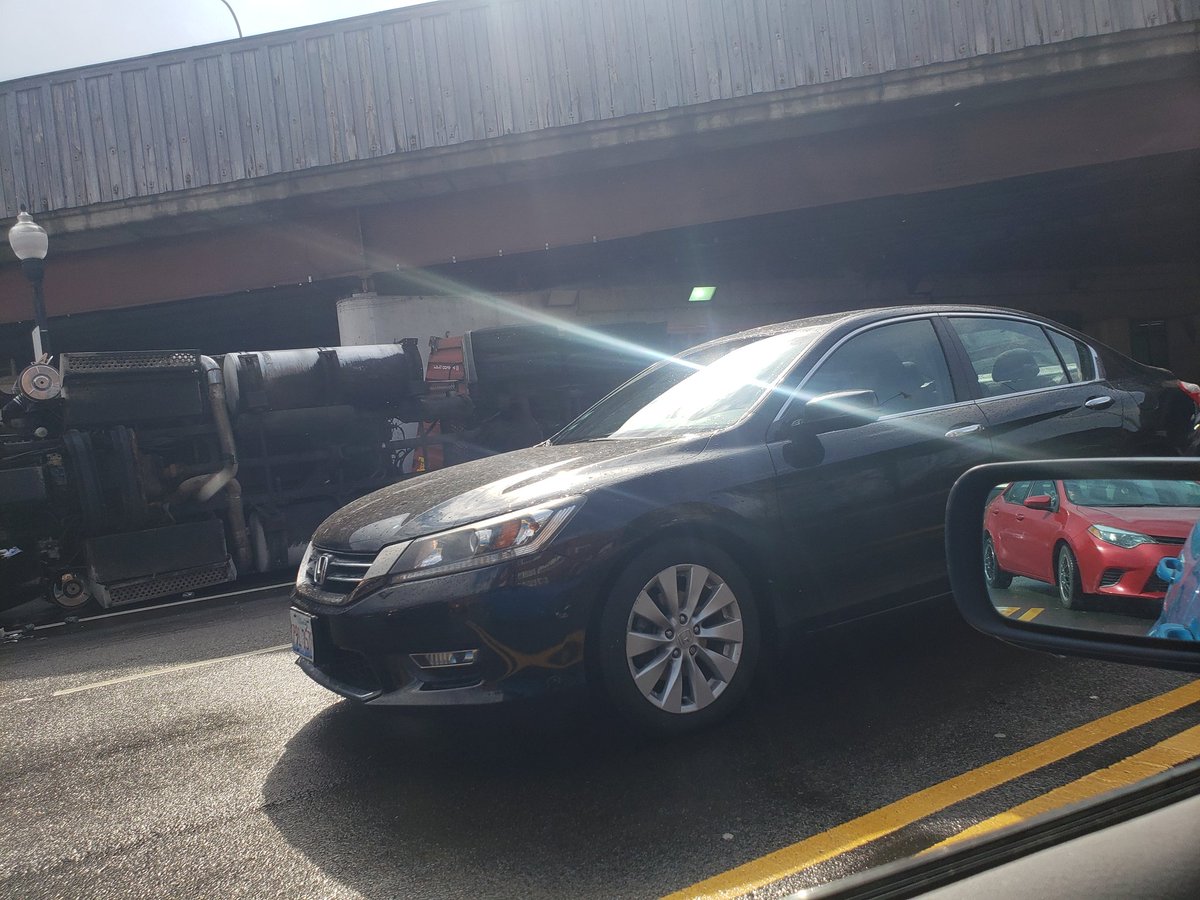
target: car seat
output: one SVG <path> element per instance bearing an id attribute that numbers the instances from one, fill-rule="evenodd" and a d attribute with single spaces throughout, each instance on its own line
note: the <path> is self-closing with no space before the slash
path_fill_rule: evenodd
<path id="1" fill-rule="evenodd" d="M 999 355 L 994 362 L 991 375 L 993 393 L 1001 394 L 1016 391 L 1032 390 L 1044 386 L 1040 373 L 1040 368 L 1034 353 L 1024 349 L 1011 349 Z"/>

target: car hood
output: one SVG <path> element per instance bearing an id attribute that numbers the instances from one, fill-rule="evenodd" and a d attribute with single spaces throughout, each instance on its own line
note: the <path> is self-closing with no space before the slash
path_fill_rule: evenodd
<path id="1" fill-rule="evenodd" d="M 1185 539 L 1200 516 L 1200 508 L 1188 507 L 1095 507 L 1088 510 L 1088 517 L 1094 524 L 1120 528 L 1149 535 Z"/>
<path id="2" fill-rule="evenodd" d="M 315 531 L 313 542 L 324 549 L 372 553 L 386 545 L 474 522 L 560 497 L 581 494 L 678 462 L 680 454 L 690 454 L 703 448 L 706 438 L 660 440 L 604 440 L 558 445 L 540 445 L 450 467 L 407 479 L 362 497 L 334 513 Z"/>

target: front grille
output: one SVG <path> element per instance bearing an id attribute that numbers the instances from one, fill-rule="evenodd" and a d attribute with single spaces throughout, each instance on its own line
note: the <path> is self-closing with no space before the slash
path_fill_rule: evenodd
<path id="1" fill-rule="evenodd" d="M 1169 587 L 1168 583 L 1154 574 L 1146 583 L 1144 587 L 1144 593 L 1165 593 Z"/>
<path id="2" fill-rule="evenodd" d="M 1179 537 L 1157 536 L 1152 535 L 1154 541 L 1161 544 L 1178 545 L 1183 545 L 1186 541 L 1186 537 Z"/>
<path id="3" fill-rule="evenodd" d="M 341 551 L 332 551 L 314 548 L 305 578 L 326 593 L 345 595 L 351 593 L 363 579 L 376 557 L 375 553 L 353 553 Z M 327 557 L 323 582 L 317 583 L 315 576 L 319 556 Z"/>
<path id="4" fill-rule="evenodd" d="M 1105 570 L 1102 574 L 1099 584 L 1100 587 L 1110 587 L 1118 583 L 1124 574 L 1126 570 L 1115 568 L 1111 568 Z"/>

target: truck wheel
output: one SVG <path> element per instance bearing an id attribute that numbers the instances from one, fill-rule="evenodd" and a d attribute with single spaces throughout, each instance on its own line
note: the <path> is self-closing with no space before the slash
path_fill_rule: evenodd
<path id="1" fill-rule="evenodd" d="M 92 598 L 85 582 L 74 574 L 64 573 L 54 580 L 47 589 L 47 598 L 64 610 L 75 611 L 86 605 Z"/>
<path id="2" fill-rule="evenodd" d="M 759 611 L 752 587 L 740 568 L 726 553 L 692 540 L 672 540 L 646 550 L 626 566 L 609 593 L 600 617 L 597 667 L 604 692 L 620 714 L 644 730 L 659 734 L 676 734 L 713 724 L 735 708 L 751 686 L 761 644 Z"/>

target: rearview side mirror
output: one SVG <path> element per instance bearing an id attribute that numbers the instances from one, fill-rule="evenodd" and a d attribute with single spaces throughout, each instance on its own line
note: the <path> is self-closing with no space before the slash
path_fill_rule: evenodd
<path id="1" fill-rule="evenodd" d="M 876 393 L 870 390 L 849 390 L 827 393 L 814 397 L 805 403 L 800 417 L 792 423 L 793 430 L 809 434 L 824 434 L 856 427 L 878 420 L 878 399 Z"/>
<path id="2" fill-rule="evenodd" d="M 964 618 L 977 630 L 1029 649 L 1196 672 L 1200 669 L 1200 459 L 1071 459 L 976 466 L 958 479 L 948 498 L 945 535 L 948 569 L 955 601 Z M 1065 489 L 1058 506 L 1071 514 L 1052 529 L 1040 517 L 994 529 L 983 516 L 989 495 L 1000 483 L 1063 480 Z M 1028 506 L 1050 497 L 1033 496 L 1024 503 Z"/>
<path id="3" fill-rule="evenodd" d="M 1037 495 L 1026 498 L 1023 504 L 1027 508 L 1035 510 L 1043 510 L 1048 511 L 1053 509 L 1053 499 L 1047 495 Z"/>

